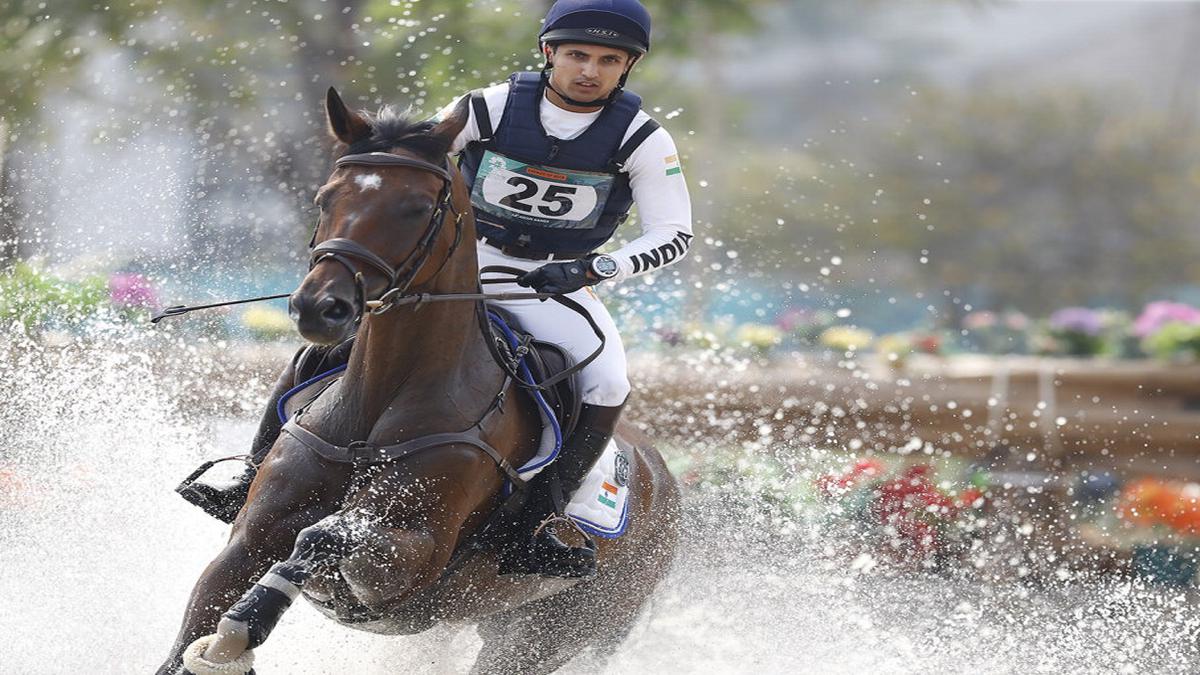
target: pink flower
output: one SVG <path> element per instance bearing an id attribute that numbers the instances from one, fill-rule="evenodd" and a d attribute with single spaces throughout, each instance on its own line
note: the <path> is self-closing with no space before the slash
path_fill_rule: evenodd
<path id="1" fill-rule="evenodd" d="M 156 307 L 158 303 L 156 294 L 149 280 L 141 274 L 124 272 L 114 274 L 109 280 L 110 302 L 116 307 L 141 308 L 151 308 Z"/>
<path id="2" fill-rule="evenodd" d="M 1009 312 L 1004 315 L 1004 324 L 1008 329 L 1016 331 L 1025 331 L 1029 326 L 1030 322 L 1027 316 L 1020 312 Z"/>
<path id="3" fill-rule="evenodd" d="M 984 310 L 972 312 L 963 317 L 962 322 L 963 329 L 972 330 L 980 330 L 990 328 L 997 324 L 997 316 L 992 312 Z"/>
<path id="4" fill-rule="evenodd" d="M 782 330 L 789 332 L 800 326 L 813 323 L 813 317 L 811 312 L 805 309 L 789 308 L 779 315 L 776 320 L 776 326 Z"/>
<path id="5" fill-rule="evenodd" d="M 1200 324 L 1200 310 L 1186 304 L 1166 301 L 1156 301 L 1147 305 L 1134 323 L 1133 331 L 1136 336 L 1143 338 L 1156 332 L 1168 323 Z"/>

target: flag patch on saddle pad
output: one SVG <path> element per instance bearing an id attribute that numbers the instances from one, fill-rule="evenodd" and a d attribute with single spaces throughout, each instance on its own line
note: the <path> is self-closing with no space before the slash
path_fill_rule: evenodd
<path id="1" fill-rule="evenodd" d="M 597 500 L 602 504 L 610 508 L 615 509 L 617 504 L 616 500 L 618 496 L 619 489 L 606 480 L 602 484 L 602 488 Z"/>
<path id="2" fill-rule="evenodd" d="M 623 448 L 613 439 L 566 508 L 566 514 L 578 523 L 581 528 L 594 535 L 606 538 L 618 538 L 625 530 L 628 519 L 629 495 L 631 491 L 630 479 L 632 459 L 632 448 Z"/>

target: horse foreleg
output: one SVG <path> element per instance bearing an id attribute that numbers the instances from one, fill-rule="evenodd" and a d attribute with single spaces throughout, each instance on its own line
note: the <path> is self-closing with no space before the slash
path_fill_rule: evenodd
<path id="1" fill-rule="evenodd" d="M 340 572 L 358 601 L 370 609 L 380 609 L 389 601 L 418 586 L 433 580 L 427 577 L 429 572 L 442 566 L 432 564 L 436 546 L 432 535 L 423 531 L 392 528 L 370 523 L 359 530 L 358 545 L 340 563 Z"/>
<path id="2" fill-rule="evenodd" d="M 335 467 L 325 467 L 305 453 L 277 453 L 272 449 L 251 488 L 251 499 L 235 524 L 233 535 L 224 549 L 201 575 L 192 594 L 184 621 L 166 664 L 158 671 L 158 675 L 176 675 L 185 661 L 185 652 L 193 659 L 207 651 L 196 646 L 198 640 L 212 640 L 210 633 L 229 636 L 222 643 L 222 661 L 212 661 L 212 667 L 236 661 L 251 643 L 246 634 L 246 645 L 235 650 L 236 625 L 221 630 L 222 610 L 242 603 L 234 603 L 256 579 L 262 581 L 272 564 L 282 560 L 294 546 L 301 531 L 336 510 L 338 491 L 330 487 L 339 485 Z M 195 675 L 201 675 L 206 671 L 187 668 Z M 210 669 L 205 673 L 222 673 L 221 669 Z M 246 596 L 257 590 L 257 583 Z M 237 670 L 223 669 L 229 674 Z"/>
<path id="3" fill-rule="evenodd" d="M 212 631 L 219 619 L 221 608 L 229 606 L 255 577 L 261 574 L 270 563 L 270 559 L 254 553 L 245 543 L 243 538 L 235 536 L 226 547 L 205 569 L 192 591 L 182 625 L 167 662 L 157 671 L 158 675 L 176 675 L 181 669 L 184 649 L 202 635 Z"/>
<path id="4" fill-rule="evenodd" d="M 183 656 L 184 671 L 198 675 L 244 675 L 253 663 L 252 650 L 264 643 L 284 613 L 300 593 L 306 581 L 324 565 L 339 561 L 349 552 L 352 542 L 345 532 L 324 524 L 336 517 L 331 517 L 300 531 L 291 554 L 287 559 L 270 567 L 237 602 L 222 614 L 215 633 L 195 639 L 186 649 Z"/>

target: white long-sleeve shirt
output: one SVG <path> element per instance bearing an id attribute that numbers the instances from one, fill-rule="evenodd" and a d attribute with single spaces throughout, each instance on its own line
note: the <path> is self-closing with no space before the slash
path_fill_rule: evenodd
<path id="1" fill-rule="evenodd" d="M 660 127 L 645 139 L 624 164 L 624 170 L 629 176 L 632 196 L 638 208 L 641 235 L 610 254 L 618 261 L 619 271 L 612 281 L 620 281 L 658 269 L 678 261 L 686 255 L 693 237 L 690 198 L 673 139 L 665 129 Z M 540 106 L 541 123 L 547 135 L 564 140 L 570 140 L 582 134 L 603 112 L 573 112 L 565 110 L 543 97 Z M 508 97 L 509 85 L 508 81 L 484 89 L 483 93 L 493 130 L 499 128 Z M 458 154 L 471 142 L 480 140 L 481 136 L 472 108 L 469 121 L 452 145 L 451 154 Z M 626 131 L 622 143 L 635 133 L 650 117 L 643 111 L 639 111 Z M 448 115 L 461 98 L 442 110 L 439 116 Z"/>

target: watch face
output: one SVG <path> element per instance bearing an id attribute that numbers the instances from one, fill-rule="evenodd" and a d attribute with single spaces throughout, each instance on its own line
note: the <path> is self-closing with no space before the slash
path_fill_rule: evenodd
<path id="1" fill-rule="evenodd" d="M 600 255 L 592 260 L 592 269 L 598 276 L 606 278 L 614 276 L 618 270 L 618 266 L 616 260 L 609 256 L 605 255 Z"/>

